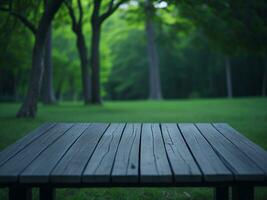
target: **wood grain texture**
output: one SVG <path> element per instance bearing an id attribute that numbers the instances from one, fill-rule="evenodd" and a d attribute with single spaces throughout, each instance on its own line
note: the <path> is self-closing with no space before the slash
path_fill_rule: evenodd
<path id="1" fill-rule="evenodd" d="M 177 124 L 163 124 L 161 125 L 162 129 L 162 132 L 167 153 L 168 157 L 170 161 L 171 165 L 174 175 L 175 182 L 179 183 L 180 182 L 201 182 L 202 180 L 202 175 L 197 165 L 186 144 L 177 126 Z"/>
<path id="2" fill-rule="evenodd" d="M 85 130 L 89 125 L 90 124 L 81 124 L 77 123 L 67 131 L 66 131 L 64 135 L 62 136 L 41 153 L 40 154 L 20 175 L 19 181 L 25 183 L 45 183 L 49 182 L 49 176 L 51 172 L 56 165 L 71 146 L 79 137 Z"/>
<path id="3" fill-rule="evenodd" d="M 117 155 L 116 156 L 112 173 L 112 182 L 121 183 L 137 183 L 139 179 L 139 148 L 140 142 L 141 128 L 141 124 L 127 124 L 122 136 L 121 141 L 118 147 Z"/>
<path id="4" fill-rule="evenodd" d="M 4 164 L 0 167 L 0 181 L 3 182 L 16 182 L 20 173 L 44 150 L 57 139 L 64 134 L 67 130 L 73 126 L 74 125 L 70 124 L 59 123 L 51 129 L 45 134 L 39 137 L 39 138 L 32 142 L 32 143 L 10 159 Z"/>
<path id="5" fill-rule="evenodd" d="M 266 184 L 267 158 L 266 151 L 243 136 L 228 125 L 220 123 L 212 124 L 208 123 L 202 124 L 147 123 L 143 124 L 139 123 L 108 123 L 57 123 L 43 125 L 4 150 L 0 154 L 0 184 L 10 186 L 22 186 L 30 184 L 45 186 L 49 184 L 88 186 L 117 186 L 122 185 L 131 186 L 159 186 L 199 185 L 204 184 L 218 186 L 222 184 L 251 183 L 261 183 Z M 222 195 L 226 191 L 222 190 Z M 222 197 L 219 193 L 217 196 Z"/>
<path id="6" fill-rule="evenodd" d="M 54 124 L 56 123 L 46 123 L 42 125 L 29 133 L 19 140 L 13 144 L 7 147 L 7 148 L 0 152 L 0 166 L 2 165 L 9 159 L 23 149 L 32 142 L 39 137 L 44 134 L 51 128 L 56 125 Z"/>
<path id="7" fill-rule="evenodd" d="M 228 140 L 215 129 L 211 124 L 202 123 L 200 124 L 196 124 L 196 125 L 202 134 L 209 142 L 226 166 L 228 166 L 234 174 L 236 180 L 253 181 L 259 180 L 263 180 L 264 178 L 264 172 L 258 168 L 252 160 L 247 157 L 247 156 Z"/>
<path id="8" fill-rule="evenodd" d="M 140 170 L 140 181 L 144 183 L 169 183 L 173 181 L 173 177 L 167 156 L 163 141 L 159 124 L 143 124 L 142 129 L 141 137 Z"/>
<path id="9" fill-rule="evenodd" d="M 231 172 L 230 171 L 220 159 L 213 149 L 199 131 L 195 126 L 194 124 L 189 123 L 187 124 L 179 124 L 179 127 L 183 136 L 191 151 L 194 157 L 201 169 L 203 173 L 204 179 L 204 181 L 211 182 L 229 181 L 233 180 L 233 176 Z"/>
<path id="10" fill-rule="evenodd" d="M 231 142 L 241 151 L 246 154 L 249 158 L 255 162 L 257 166 L 258 166 L 264 171 L 265 175 L 265 179 L 267 179 L 267 152 L 259 146 L 254 143 L 241 134 L 237 131 L 227 124 L 223 123 L 215 123 L 214 126 L 219 132 Z"/>
<path id="11" fill-rule="evenodd" d="M 54 169 L 50 175 L 51 182 L 56 183 L 81 183 L 81 176 L 84 169 L 87 163 L 98 143 L 103 134 L 107 128 L 109 124 L 103 123 L 93 123 L 86 129 L 82 136 L 78 138 L 78 139 L 60 161 Z"/>
<path id="12" fill-rule="evenodd" d="M 82 181 L 88 183 L 106 183 L 111 181 L 111 173 L 117 150 L 120 139 L 125 126 L 125 124 L 121 124 L 113 123 L 108 128 L 101 139 L 93 154 L 88 163 L 82 176 Z"/>

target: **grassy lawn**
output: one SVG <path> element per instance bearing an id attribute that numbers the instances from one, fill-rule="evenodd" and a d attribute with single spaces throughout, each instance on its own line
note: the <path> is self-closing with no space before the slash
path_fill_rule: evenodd
<path id="1" fill-rule="evenodd" d="M 253 141 L 267 150 L 267 98 L 243 98 L 230 100 L 222 99 L 206 100 L 168 101 L 156 102 L 146 101 L 124 102 L 107 102 L 102 106 L 84 106 L 81 102 L 73 103 L 62 103 L 52 106 L 45 106 L 40 104 L 37 119 L 17 119 L 14 117 L 19 107 L 19 104 L 0 104 L 0 150 L 11 144 L 31 130 L 44 122 L 50 121 L 63 122 L 160 122 L 227 122 L 245 135 Z M 77 200 L 90 199 L 128 199 L 132 200 L 137 199 L 175 199 L 179 200 L 190 199 L 194 199 L 205 200 L 212 199 L 212 190 L 204 188 L 173 188 L 169 189 L 149 188 L 137 188 L 123 189 L 124 188 L 108 189 L 105 188 L 101 189 L 63 189 L 57 190 L 57 198 L 67 200 L 73 199 Z M 267 200 L 267 188 L 258 188 L 256 191 L 256 200 Z M 7 189 L 0 189 L 0 199 L 7 199 Z"/>

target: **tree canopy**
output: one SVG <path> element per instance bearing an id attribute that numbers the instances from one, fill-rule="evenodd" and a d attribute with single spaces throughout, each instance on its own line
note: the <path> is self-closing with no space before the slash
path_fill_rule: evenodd
<path id="1" fill-rule="evenodd" d="M 103 100 L 147 99 L 151 89 L 149 85 L 149 53 L 146 48 L 148 39 L 145 27 L 146 20 L 145 7 L 145 1 L 141 0 L 117 1 L 110 0 L 94 1 L 67 0 L 63 1 L 34 1 L 5 0 L 0 2 L 0 45 L 0 100 L 24 101 L 27 93 L 29 94 L 29 85 L 33 84 L 30 76 L 32 69 L 33 53 L 40 38 L 45 37 L 44 30 L 40 24 L 48 19 L 52 31 L 51 40 L 51 61 L 53 65 L 53 88 L 57 101 L 66 100 L 83 100 L 89 103 Z M 156 44 L 159 68 L 161 92 L 163 99 L 211 97 L 224 97 L 227 93 L 226 89 L 225 56 L 228 56 L 231 67 L 231 82 L 234 96 L 241 96 L 260 95 L 266 92 L 267 34 L 267 4 L 265 0 L 249 1 L 232 1 L 228 0 L 218 1 L 199 0 L 159 1 L 151 1 L 154 10 L 153 23 L 154 37 L 152 41 Z M 51 11 L 53 2 L 57 2 L 58 10 Z M 39 40 L 37 35 L 39 29 Z M 40 99 L 39 94 L 36 101 Z M 52 5 L 48 10 L 48 5 Z"/>

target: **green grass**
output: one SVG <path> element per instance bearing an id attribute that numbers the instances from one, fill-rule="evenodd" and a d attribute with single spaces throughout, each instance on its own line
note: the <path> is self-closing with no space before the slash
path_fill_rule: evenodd
<path id="1" fill-rule="evenodd" d="M 81 102 L 69 103 L 62 103 L 52 106 L 39 105 L 38 115 L 36 119 L 17 119 L 14 117 L 19 107 L 19 104 L 4 103 L 0 104 L 0 149 L 4 148 L 18 139 L 34 128 L 44 122 L 50 121 L 63 122 L 227 122 L 263 148 L 267 149 L 267 98 L 243 98 L 230 100 L 224 99 L 215 99 L 211 100 L 207 99 L 195 100 L 171 101 L 154 102 L 150 101 L 118 102 L 105 102 L 103 106 L 84 106 Z M 175 199 L 179 200 L 192 199 L 212 199 L 212 190 L 205 188 L 162 188 L 131 188 L 127 189 L 123 188 L 114 188 L 110 189 L 105 188 L 101 189 L 61 189 L 57 190 L 57 195 L 58 199 L 68 200 L 73 199 L 77 200 L 92 199 L 127 199 L 131 200 L 142 199 Z M 267 200 L 267 188 L 256 189 L 256 200 Z M 0 193 L 0 199 L 6 199 L 7 191 L 2 189 Z"/>

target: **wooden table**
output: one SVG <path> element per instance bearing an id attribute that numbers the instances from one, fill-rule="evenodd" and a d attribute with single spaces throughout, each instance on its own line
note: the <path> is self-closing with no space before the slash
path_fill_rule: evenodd
<path id="1" fill-rule="evenodd" d="M 220 123 L 213 124 L 205 123 L 195 124 L 187 123 L 181 124 L 135 123 L 110 123 L 49 123 L 41 126 L 4 150 L 0 154 L 0 186 L 9 188 L 9 199 L 31 199 L 31 187 L 40 187 L 40 199 L 53 199 L 55 188 L 64 187 L 179 187 L 187 186 L 198 187 L 215 187 L 215 199 L 220 200 L 229 199 L 229 187 L 232 187 L 232 198 L 236 200 L 252 200 L 254 187 L 267 185 L 267 152 L 226 124 Z"/>

